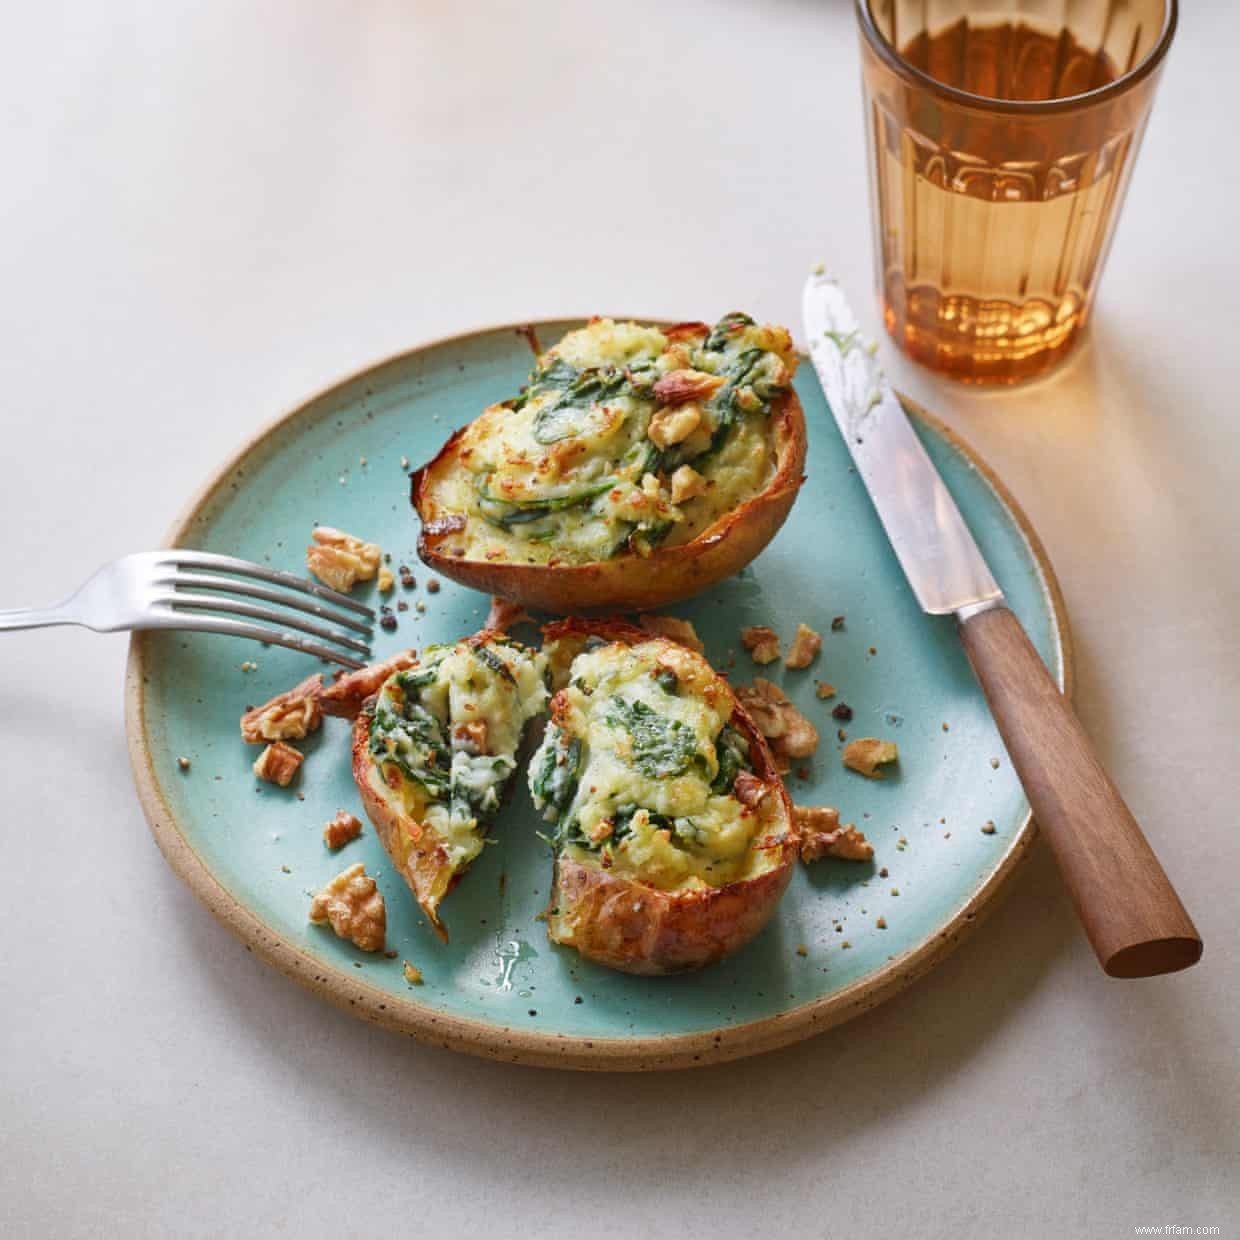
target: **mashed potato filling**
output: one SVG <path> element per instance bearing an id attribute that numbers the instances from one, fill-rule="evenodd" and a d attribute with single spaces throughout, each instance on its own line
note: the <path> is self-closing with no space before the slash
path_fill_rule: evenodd
<path id="1" fill-rule="evenodd" d="M 789 388 L 798 362 L 788 332 L 736 313 L 709 328 L 696 323 L 666 330 L 599 319 L 569 334 L 540 357 L 521 395 L 487 410 L 462 433 L 457 470 L 437 484 L 435 501 L 443 511 L 467 518 L 453 552 L 465 558 L 539 564 L 578 564 L 600 561 L 625 552 L 648 555 L 657 547 L 684 544 L 764 488 L 776 471 L 776 455 L 770 415 L 774 401 Z"/>
<path id="2" fill-rule="evenodd" d="M 732 792 L 737 773 L 750 767 L 747 744 L 729 723 L 734 703 L 729 686 L 700 657 L 670 643 L 652 642 L 630 646 L 618 643 L 583 651 L 572 663 L 569 683 L 553 700 L 552 721 L 528 771 L 536 806 L 557 826 L 556 847 L 572 857 L 666 890 L 718 886 L 747 876 L 757 857 L 752 846 L 766 824 L 762 807 L 748 808 Z"/>
<path id="3" fill-rule="evenodd" d="M 483 822 L 499 808 L 501 788 L 516 768 L 515 755 L 526 723 L 546 708 L 545 657 L 496 636 L 483 642 L 468 640 L 450 646 L 430 647 L 416 666 L 396 673 L 385 681 L 376 699 L 369 740 L 374 786 L 385 798 L 399 797 L 402 810 L 415 822 L 431 825 L 441 837 L 454 870 L 463 868 L 483 850 Z"/>

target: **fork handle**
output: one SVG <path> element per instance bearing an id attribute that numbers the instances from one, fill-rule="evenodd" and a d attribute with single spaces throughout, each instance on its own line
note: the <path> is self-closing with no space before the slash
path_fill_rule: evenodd
<path id="1" fill-rule="evenodd" d="M 1080 722 L 1050 676 L 1019 622 L 1007 607 L 999 605 L 963 617 L 960 626 L 961 639 L 1040 827 L 1053 851 L 1083 926 L 1104 970 L 1111 976 L 1131 978 L 1171 972 L 1191 966 L 1200 958 L 1203 941 L 1130 810 L 1102 766 Z"/>
<path id="2" fill-rule="evenodd" d="M 80 620 L 75 616 L 68 614 L 63 604 L 52 608 L 27 608 L 7 610 L 0 610 L 0 631 L 28 629 L 51 626 L 81 624 Z"/>

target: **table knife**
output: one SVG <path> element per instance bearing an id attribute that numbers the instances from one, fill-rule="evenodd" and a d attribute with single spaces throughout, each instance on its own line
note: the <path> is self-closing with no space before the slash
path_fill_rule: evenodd
<path id="1" fill-rule="evenodd" d="M 1102 764 L 1084 730 L 1004 598 L 958 508 L 924 448 L 875 357 L 876 349 L 861 342 L 857 322 L 836 280 L 817 272 L 808 278 L 803 295 L 804 324 L 812 362 L 833 415 L 910 586 L 925 613 L 954 616 L 964 648 L 1029 801 L 1039 829 L 1050 844 L 1082 924 L 1106 974 L 1122 978 L 1150 976 L 1186 968 L 1200 959 L 1203 941 L 1143 833 Z"/>

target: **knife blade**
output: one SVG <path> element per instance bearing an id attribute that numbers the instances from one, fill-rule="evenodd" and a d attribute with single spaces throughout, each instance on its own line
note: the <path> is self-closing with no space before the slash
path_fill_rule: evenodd
<path id="1" fill-rule="evenodd" d="M 1002 594 L 954 500 L 928 456 L 877 361 L 875 351 L 862 343 L 856 319 L 838 283 L 828 275 L 810 274 L 803 293 L 803 316 L 812 360 L 832 412 L 904 572 L 924 612 L 949 615 L 967 607 L 1002 600 Z"/>
<path id="2" fill-rule="evenodd" d="M 813 364 L 834 417 L 905 574 L 923 610 L 936 615 L 954 613 L 964 647 L 1041 830 L 1051 846 L 1080 919 L 1104 970 L 1114 977 L 1143 977 L 1189 967 L 1201 957 L 1203 941 L 1136 821 L 1096 755 L 1089 738 L 1006 602 L 955 502 L 922 445 L 876 359 L 876 348 L 862 343 L 854 314 L 836 280 L 817 272 L 808 278 L 803 295 L 804 323 Z"/>

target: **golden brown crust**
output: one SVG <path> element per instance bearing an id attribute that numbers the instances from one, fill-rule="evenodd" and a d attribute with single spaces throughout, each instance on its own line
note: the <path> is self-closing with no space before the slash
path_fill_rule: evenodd
<path id="1" fill-rule="evenodd" d="M 767 868 L 750 878 L 719 887 L 666 891 L 562 855 L 557 859 L 547 920 L 549 938 L 595 961 L 624 972 L 652 976 L 700 968 L 732 954 L 757 934 L 772 915 L 792 876 L 800 843 L 793 824 L 792 805 L 763 736 L 740 704 L 735 702 L 730 722 L 748 742 L 753 769 L 748 795 L 763 806 L 767 826 L 756 845 L 767 853 Z M 591 636 L 632 644 L 655 643 L 683 650 L 678 644 L 649 634 L 623 621 L 571 618 L 546 626 L 544 640 Z M 770 791 L 759 796 L 756 786 L 760 780 Z"/>
<path id="2" fill-rule="evenodd" d="M 452 469 L 463 429 L 453 434 L 436 457 L 412 476 L 412 502 L 423 522 L 418 544 L 418 555 L 428 566 L 461 584 L 547 611 L 579 613 L 653 609 L 691 596 L 740 570 L 760 553 L 785 521 L 801 485 L 806 453 L 806 430 L 803 409 L 794 391 L 788 390 L 770 413 L 778 466 L 765 490 L 712 524 L 689 543 L 656 549 L 648 556 L 627 553 L 610 560 L 581 565 L 523 564 L 462 559 L 448 553 L 454 534 L 464 527 L 464 517 L 439 511 L 429 496 L 433 482 Z"/>
<path id="3" fill-rule="evenodd" d="M 409 668 L 416 662 L 417 652 L 412 648 L 394 655 L 382 662 L 369 665 L 354 672 L 344 675 L 319 695 L 319 704 L 324 714 L 352 719 L 357 718 L 364 702 L 375 693 L 393 672 Z"/>
<path id="4" fill-rule="evenodd" d="M 364 807 L 397 871 L 410 887 L 437 936 L 444 942 L 448 942 L 448 932 L 437 912 L 439 904 L 459 879 L 450 861 L 442 838 L 431 824 L 417 821 L 402 812 L 375 787 L 373 780 L 383 778 L 369 754 L 370 711 L 363 710 L 355 719 L 352 741 L 352 770 Z"/>

